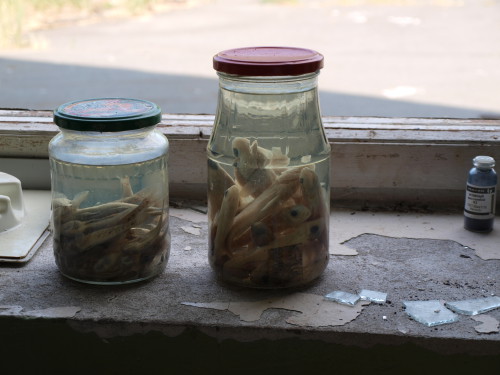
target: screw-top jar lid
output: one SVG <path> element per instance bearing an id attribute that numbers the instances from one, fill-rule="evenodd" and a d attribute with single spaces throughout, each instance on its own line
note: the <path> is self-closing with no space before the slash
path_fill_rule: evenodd
<path id="1" fill-rule="evenodd" d="M 248 76 L 293 76 L 316 72 L 323 67 L 324 59 L 323 55 L 313 50 L 301 48 L 289 47 L 247 47 L 222 51 L 213 57 L 213 65 L 214 69 L 220 72 L 237 75 Z"/>
<path id="2" fill-rule="evenodd" d="M 138 129 L 155 125 L 161 121 L 161 111 L 160 107 L 153 103 L 148 101 L 136 99 L 122 98 L 97 98 L 71 102 L 59 106 L 54 112 L 54 120 L 55 124 L 64 129 L 83 131 L 114 132 L 124 131 Z"/>
<path id="3" fill-rule="evenodd" d="M 489 156 L 476 156 L 473 160 L 473 165 L 478 168 L 493 168 L 495 165 L 495 159 Z"/>

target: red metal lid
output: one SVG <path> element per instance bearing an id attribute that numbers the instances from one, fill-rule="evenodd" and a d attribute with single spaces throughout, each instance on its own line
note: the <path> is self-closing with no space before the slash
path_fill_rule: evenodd
<path id="1" fill-rule="evenodd" d="M 215 70 L 225 73 L 246 76 L 275 76 L 300 75 L 315 72 L 322 68 L 324 59 L 321 54 L 313 50 L 301 48 L 289 47 L 248 47 L 242 48 L 227 50 L 221 52 L 214 56 L 213 61 L 213 66 Z"/>

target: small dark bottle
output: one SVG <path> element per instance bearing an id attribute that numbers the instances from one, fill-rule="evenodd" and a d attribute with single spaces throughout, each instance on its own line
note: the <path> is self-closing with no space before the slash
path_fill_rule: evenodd
<path id="1" fill-rule="evenodd" d="M 496 172 L 493 168 L 495 165 L 495 161 L 492 157 L 486 156 L 478 156 L 473 159 L 474 168 L 469 171 L 467 180 L 464 213 L 464 227 L 468 230 L 476 232 L 489 232 L 493 229 L 493 225 L 495 213 L 495 206 L 497 178 Z"/>

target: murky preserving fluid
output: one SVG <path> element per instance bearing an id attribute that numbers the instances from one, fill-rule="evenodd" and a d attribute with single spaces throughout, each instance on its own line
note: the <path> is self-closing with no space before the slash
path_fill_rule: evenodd
<path id="1" fill-rule="evenodd" d="M 166 156 L 149 161 L 122 165 L 106 165 L 102 166 L 74 164 L 51 159 L 52 176 L 53 208 L 52 222 L 54 241 L 54 252 L 57 265 L 65 276 L 88 283 L 105 284 L 118 284 L 138 281 L 152 277 L 163 269 L 169 257 L 170 243 L 168 220 L 168 176 L 166 166 Z"/>
<path id="2" fill-rule="evenodd" d="M 222 51 L 213 57 L 213 65 L 219 77 L 219 95 L 213 131 L 207 148 L 208 152 L 209 260 L 212 267 L 220 280 L 241 286 L 259 288 L 282 288 L 302 285 L 312 281 L 320 275 L 328 263 L 329 215 L 329 163 L 330 147 L 323 128 L 318 98 L 317 77 L 323 65 L 323 56 L 314 50 L 290 47 L 251 47 Z"/>
<path id="3" fill-rule="evenodd" d="M 317 278 L 324 270 L 328 262 L 329 188 L 329 158 L 315 159 L 308 156 L 292 160 L 276 148 L 268 149 L 258 146 L 257 141 L 237 137 L 232 139 L 234 158 L 222 158 L 209 154 L 208 169 L 208 195 L 210 236 L 209 243 L 209 261 L 222 280 L 235 284 L 260 288 L 288 287 L 304 284 Z M 254 164 L 257 155 L 267 158 L 264 167 Z M 245 150 L 249 144 L 254 151 L 249 159 L 245 157 Z"/>

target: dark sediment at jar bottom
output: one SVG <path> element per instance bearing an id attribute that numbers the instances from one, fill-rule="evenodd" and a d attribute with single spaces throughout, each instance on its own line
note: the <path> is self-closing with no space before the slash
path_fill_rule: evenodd
<path id="1" fill-rule="evenodd" d="M 101 284 L 120 284 L 144 280 L 155 276 L 165 268 L 169 257 L 170 245 L 170 239 L 168 235 L 159 237 L 153 242 L 147 246 L 131 250 L 126 250 L 119 241 L 111 241 L 81 252 L 74 249 L 64 247 L 64 241 L 54 241 L 54 252 L 56 263 L 62 274 L 70 278 L 83 282 Z"/>
<path id="2" fill-rule="evenodd" d="M 210 259 L 212 267 L 221 281 L 236 285 L 255 288 L 287 288 L 306 284 L 312 282 L 322 274 L 326 267 L 329 259 L 328 244 L 320 241 L 311 241 L 303 244 L 271 249 L 267 250 L 262 259 L 258 256 L 252 259 L 247 256 L 239 257 L 237 253 L 231 260 L 227 259 L 225 262 L 217 264 L 215 259 L 211 257 Z"/>
<path id="3" fill-rule="evenodd" d="M 168 259 L 170 246 L 168 211 L 164 206 L 163 197 L 156 197 L 152 188 L 146 188 L 134 193 L 127 177 L 121 179 L 123 198 L 114 201 L 95 204 L 81 209 L 81 204 L 91 195 L 91 191 L 85 190 L 75 195 L 71 201 L 59 192 L 59 197 L 53 200 L 53 246 L 56 263 L 63 274 L 78 281 L 99 284 L 118 284 L 144 280 L 157 274 L 162 270 Z"/>

